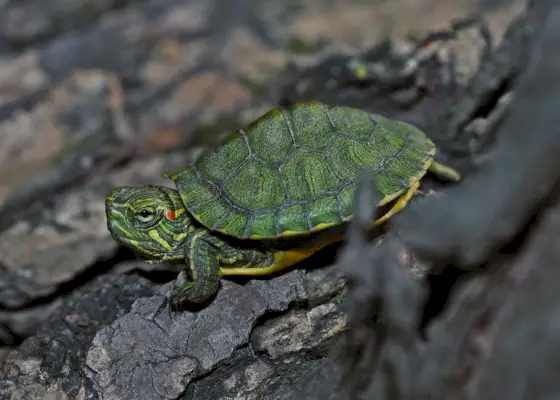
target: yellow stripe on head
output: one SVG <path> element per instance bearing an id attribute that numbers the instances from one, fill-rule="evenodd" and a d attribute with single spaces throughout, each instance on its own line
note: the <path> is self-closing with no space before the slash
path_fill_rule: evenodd
<path id="1" fill-rule="evenodd" d="M 127 241 L 137 249 L 143 252 L 144 250 L 144 249 L 137 240 L 131 240 L 133 239 Z"/>
<path id="2" fill-rule="evenodd" d="M 135 237 L 131 232 L 126 229 L 120 224 L 117 222 L 113 220 L 112 222 L 111 220 L 111 225 L 113 228 L 114 230 L 115 228 L 117 229 L 124 234 L 127 238 L 132 239 Z"/>
<path id="3" fill-rule="evenodd" d="M 158 231 L 155 229 L 151 229 L 148 233 L 151 239 L 152 239 L 157 242 L 164 248 L 171 251 L 172 249 L 171 245 L 160 236 Z"/>
<path id="4" fill-rule="evenodd" d="M 184 232 L 173 235 L 173 240 L 176 241 L 181 241 L 187 237 L 190 233 L 190 231 L 186 232 Z"/>

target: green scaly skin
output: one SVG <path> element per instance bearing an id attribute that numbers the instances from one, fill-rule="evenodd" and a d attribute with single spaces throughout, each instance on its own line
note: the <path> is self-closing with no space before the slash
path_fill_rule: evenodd
<path id="1" fill-rule="evenodd" d="M 273 254 L 269 251 L 259 248 L 239 248 L 233 246 L 217 235 L 197 225 L 186 209 L 177 191 L 159 185 L 150 185 L 141 187 L 122 186 L 114 189 L 106 196 L 106 213 L 108 230 L 116 242 L 129 248 L 147 258 L 149 263 L 184 262 L 189 279 L 174 288 L 170 299 L 172 307 L 178 308 L 187 303 L 204 303 L 218 291 L 221 277 L 220 265 L 255 267 L 270 265 L 273 261 Z"/>

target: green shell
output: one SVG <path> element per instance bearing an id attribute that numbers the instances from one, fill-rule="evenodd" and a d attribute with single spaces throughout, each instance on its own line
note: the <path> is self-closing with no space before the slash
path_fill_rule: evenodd
<path id="1" fill-rule="evenodd" d="M 239 238 L 262 239 L 306 234 L 340 224 L 351 219 L 354 207 L 354 195 L 359 174 L 364 167 L 372 167 L 376 175 L 375 180 L 378 189 L 384 196 L 381 205 L 392 201 L 423 176 L 433 160 L 435 146 L 422 131 L 411 125 L 353 108 L 326 105 L 316 102 L 297 104 L 286 109 L 273 109 L 255 121 L 245 129 L 240 129 L 231 135 L 220 147 L 206 151 L 194 164 L 168 174 L 175 184 L 187 208 L 194 218 L 209 229 Z"/>

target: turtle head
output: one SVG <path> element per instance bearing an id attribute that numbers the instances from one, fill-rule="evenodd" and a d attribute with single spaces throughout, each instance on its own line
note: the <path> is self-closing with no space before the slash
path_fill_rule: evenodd
<path id="1" fill-rule="evenodd" d="M 111 190 L 106 197 L 106 214 L 108 230 L 115 241 L 142 255 L 153 263 L 175 260 L 184 258 L 183 244 L 194 227 L 187 211 L 177 191 L 163 186 L 153 185 L 139 187 L 123 186 Z"/>

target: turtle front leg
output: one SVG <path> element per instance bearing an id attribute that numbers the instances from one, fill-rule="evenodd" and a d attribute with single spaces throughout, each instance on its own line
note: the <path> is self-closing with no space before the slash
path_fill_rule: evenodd
<path id="1" fill-rule="evenodd" d="M 172 307 L 178 309 L 182 305 L 186 303 L 193 303 L 198 304 L 206 302 L 218 291 L 220 283 L 220 264 L 218 258 L 218 253 L 212 243 L 207 240 L 208 232 L 200 231 L 191 236 L 185 245 L 185 259 L 187 267 L 187 279 L 182 281 L 178 278 L 177 285 L 172 291 L 170 298 Z"/>

